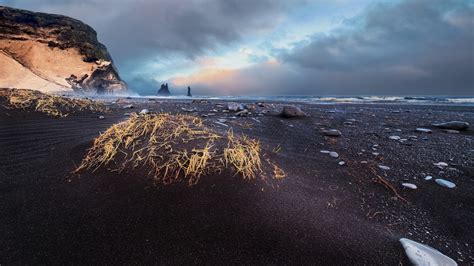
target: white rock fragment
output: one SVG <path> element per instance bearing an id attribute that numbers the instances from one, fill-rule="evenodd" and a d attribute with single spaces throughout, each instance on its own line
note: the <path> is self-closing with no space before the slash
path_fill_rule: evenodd
<path id="1" fill-rule="evenodd" d="M 435 179 L 435 182 L 440 185 L 451 189 L 457 186 L 452 182 L 444 179 Z"/>
<path id="2" fill-rule="evenodd" d="M 102 119 L 101 120 L 106 118 L 102 115 L 101 114 L 98 118 L 98 119 Z"/>
<path id="3" fill-rule="evenodd" d="M 381 153 L 375 152 L 373 152 L 372 155 L 377 156 Z"/>
<path id="4" fill-rule="evenodd" d="M 340 161 L 337 163 L 341 166 L 345 165 L 345 162 L 344 161 Z"/>
<path id="5" fill-rule="evenodd" d="M 418 132 L 425 133 L 432 133 L 432 130 L 425 128 L 416 128 L 417 133 Z"/>
<path id="6" fill-rule="evenodd" d="M 369 162 L 365 161 L 361 161 L 360 163 L 363 164 L 367 164 Z"/>
<path id="7" fill-rule="evenodd" d="M 428 180 L 427 181 L 432 179 L 434 177 L 430 176 L 426 176 L 424 179 L 424 180 Z"/>
<path id="8" fill-rule="evenodd" d="M 336 152 L 330 152 L 329 155 L 334 158 L 338 158 L 339 156 L 340 155 Z"/>
<path id="9" fill-rule="evenodd" d="M 417 186 L 415 184 L 409 183 L 402 183 L 402 186 L 412 189 L 417 189 Z"/>
<path id="10" fill-rule="evenodd" d="M 378 165 L 379 168 L 383 170 L 390 170 L 390 167 L 383 165 Z"/>
<path id="11" fill-rule="evenodd" d="M 331 152 L 327 150 L 320 150 L 321 153 L 328 154 Z"/>
<path id="12" fill-rule="evenodd" d="M 398 136 L 389 136 L 389 139 L 398 141 L 398 140 L 402 139 Z"/>
<path id="13" fill-rule="evenodd" d="M 428 246 L 405 238 L 402 238 L 399 240 L 405 250 L 407 256 L 412 264 L 416 266 L 442 265 L 445 266 L 456 266 L 457 264 L 455 261 L 438 251 Z"/>
<path id="14" fill-rule="evenodd" d="M 149 110 L 147 109 L 143 109 L 138 113 L 141 114 L 148 114 L 149 112 Z"/>
<path id="15" fill-rule="evenodd" d="M 448 164 L 444 162 L 439 162 L 437 163 L 433 163 L 433 165 L 439 167 L 439 168 L 443 168 L 448 166 Z"/>

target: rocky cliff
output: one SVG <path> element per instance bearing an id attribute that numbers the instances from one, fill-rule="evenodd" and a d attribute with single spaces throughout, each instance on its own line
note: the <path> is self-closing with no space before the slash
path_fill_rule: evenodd
<path id="1" fill-rule="evenodd" d="M 77 20 L 65 16 L 33 12 L 0 6 L 0 87 L 37 89 L 44 92 L 73 91 L 92 93 L 99 92 L 113 93 L 126 91 L 126 85 L 121 79 L 105 46 L 98 42 L 96 32 L 89 26 Z"/>

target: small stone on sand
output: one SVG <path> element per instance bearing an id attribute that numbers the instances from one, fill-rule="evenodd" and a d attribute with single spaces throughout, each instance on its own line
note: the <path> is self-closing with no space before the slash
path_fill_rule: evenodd
<path id="1" fill-rule="evenodd" d="M 443 179 L 435 179 L 435 182 L 440 185 L 451 189 L 452 188 L 456 187 L 456 186 L 453 182 Z"/>
<path id="2" fill-rule="evenodd" d="M 339 156 L 340 155 L 336 152 L 330 152 L 329 154 L 331 157 L 338 158 Z"/>
<path id="3" fill-rule="evenodd" d="M 409 183 L 402 183 L 402 186 L 412 189 L 417 189 L 417 186 L 415 184 Z"/>
<path id="4" fill-rule="evenodd" d="M 416 128 L 417 133 L 418 132 L 425 133 L 432 133 L 432 130 L 425 128 Z"/>
<path id="5" fill-rule="evenodd" d="M 458 134 L 461 132 L 457 130 L 448 129 L 444 129 L 446 130 L 442 130 L 446 133 L 451 134 Z"/>
<path id="6" fill-rule="evenodd" d="M 424 180 L 428 180 L 427 181 L 432 179 L 434 177 L 430 176 L 426 176 L 424 179 Z"/>
<path id="7" fill-rule="evenodd" d="M 437 163 L 433 163 L 433 165 L 439 167 L 439 168 L 443 168 L 448 166 L 448 164 L 444 162 L 439 162 Z"/>
<path id="8" fill-rule="evenodd" d="M 344 161 L 340 161 L 337 163 L 341 166 L 345 165 L 345 162 Z"/>
<path id="9" fill-rule="evenodd" d="M 320 150 L 321 153 L 328 154 L 331 152 L 327 150 Z"/>
<path id="10" fill-rule="evenodd" d="M 328 130 L 324 130 L 323 133 L 325 136 L 335 137 L 338 137 L 342 135 L 341 131 L 334 129 L 330 129 Z"/>
<path id="11" fill-rule="evenodd" d="M 397 141 L 401 139 L 399 136 L 390 136 L 389 139 L 393 140 L 397 140 Z"/>
<path id="12" fill-rule="evenodd" d="M 378 165 L 379 168 L 383 170 L 390 170 L 390 167 L 383 165 Z"/>
<path id="13" fill-rule="evenodd" d="M 100 115 L 98 118 L 102 120 L 102 119 L 106 118 L 104 116 Z"/>
<path id="14" fill-rule="evenodd" d="M 414 265 L 438 265 L 453 266 L 457 266 L 456 262 L 450 258 L 436 250 L 428 246 L 405 238 L 402 238 L 399 240 L 405 250 L 405 252 L 410 261 Z"/>

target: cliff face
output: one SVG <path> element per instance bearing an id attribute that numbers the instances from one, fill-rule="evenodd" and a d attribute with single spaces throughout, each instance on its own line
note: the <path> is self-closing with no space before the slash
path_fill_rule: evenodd
<path id="1" fill-rule="evenodd" d="M 35 89 L 46 92 L 62 91 L 99 92 L 113 93 L 126 91 L 126 85 L 121 79 L 105 46 L 98 42 L 96 32 L 89 26 L 77 20 L 65 16 L 33 12 L 0 6 L 0 87 L 9 87 Z"/>

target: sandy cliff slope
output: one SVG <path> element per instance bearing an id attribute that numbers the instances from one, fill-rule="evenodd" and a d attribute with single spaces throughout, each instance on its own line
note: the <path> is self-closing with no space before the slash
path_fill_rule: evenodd
<path id="1" fill-rule="evenodd" d="M 45 92 L 70 91 L 76 91 L 92 93 L 99 92 L 113 93 L 126 91 L 126 85 L 121 79 L 105 46 L 98 42 L 95 31 L 87 25 L 77 20 L 63 16 L 32 12 L 4 7 L 0 7 L 0 87 L 8 87 L 36 89 Z"/>

